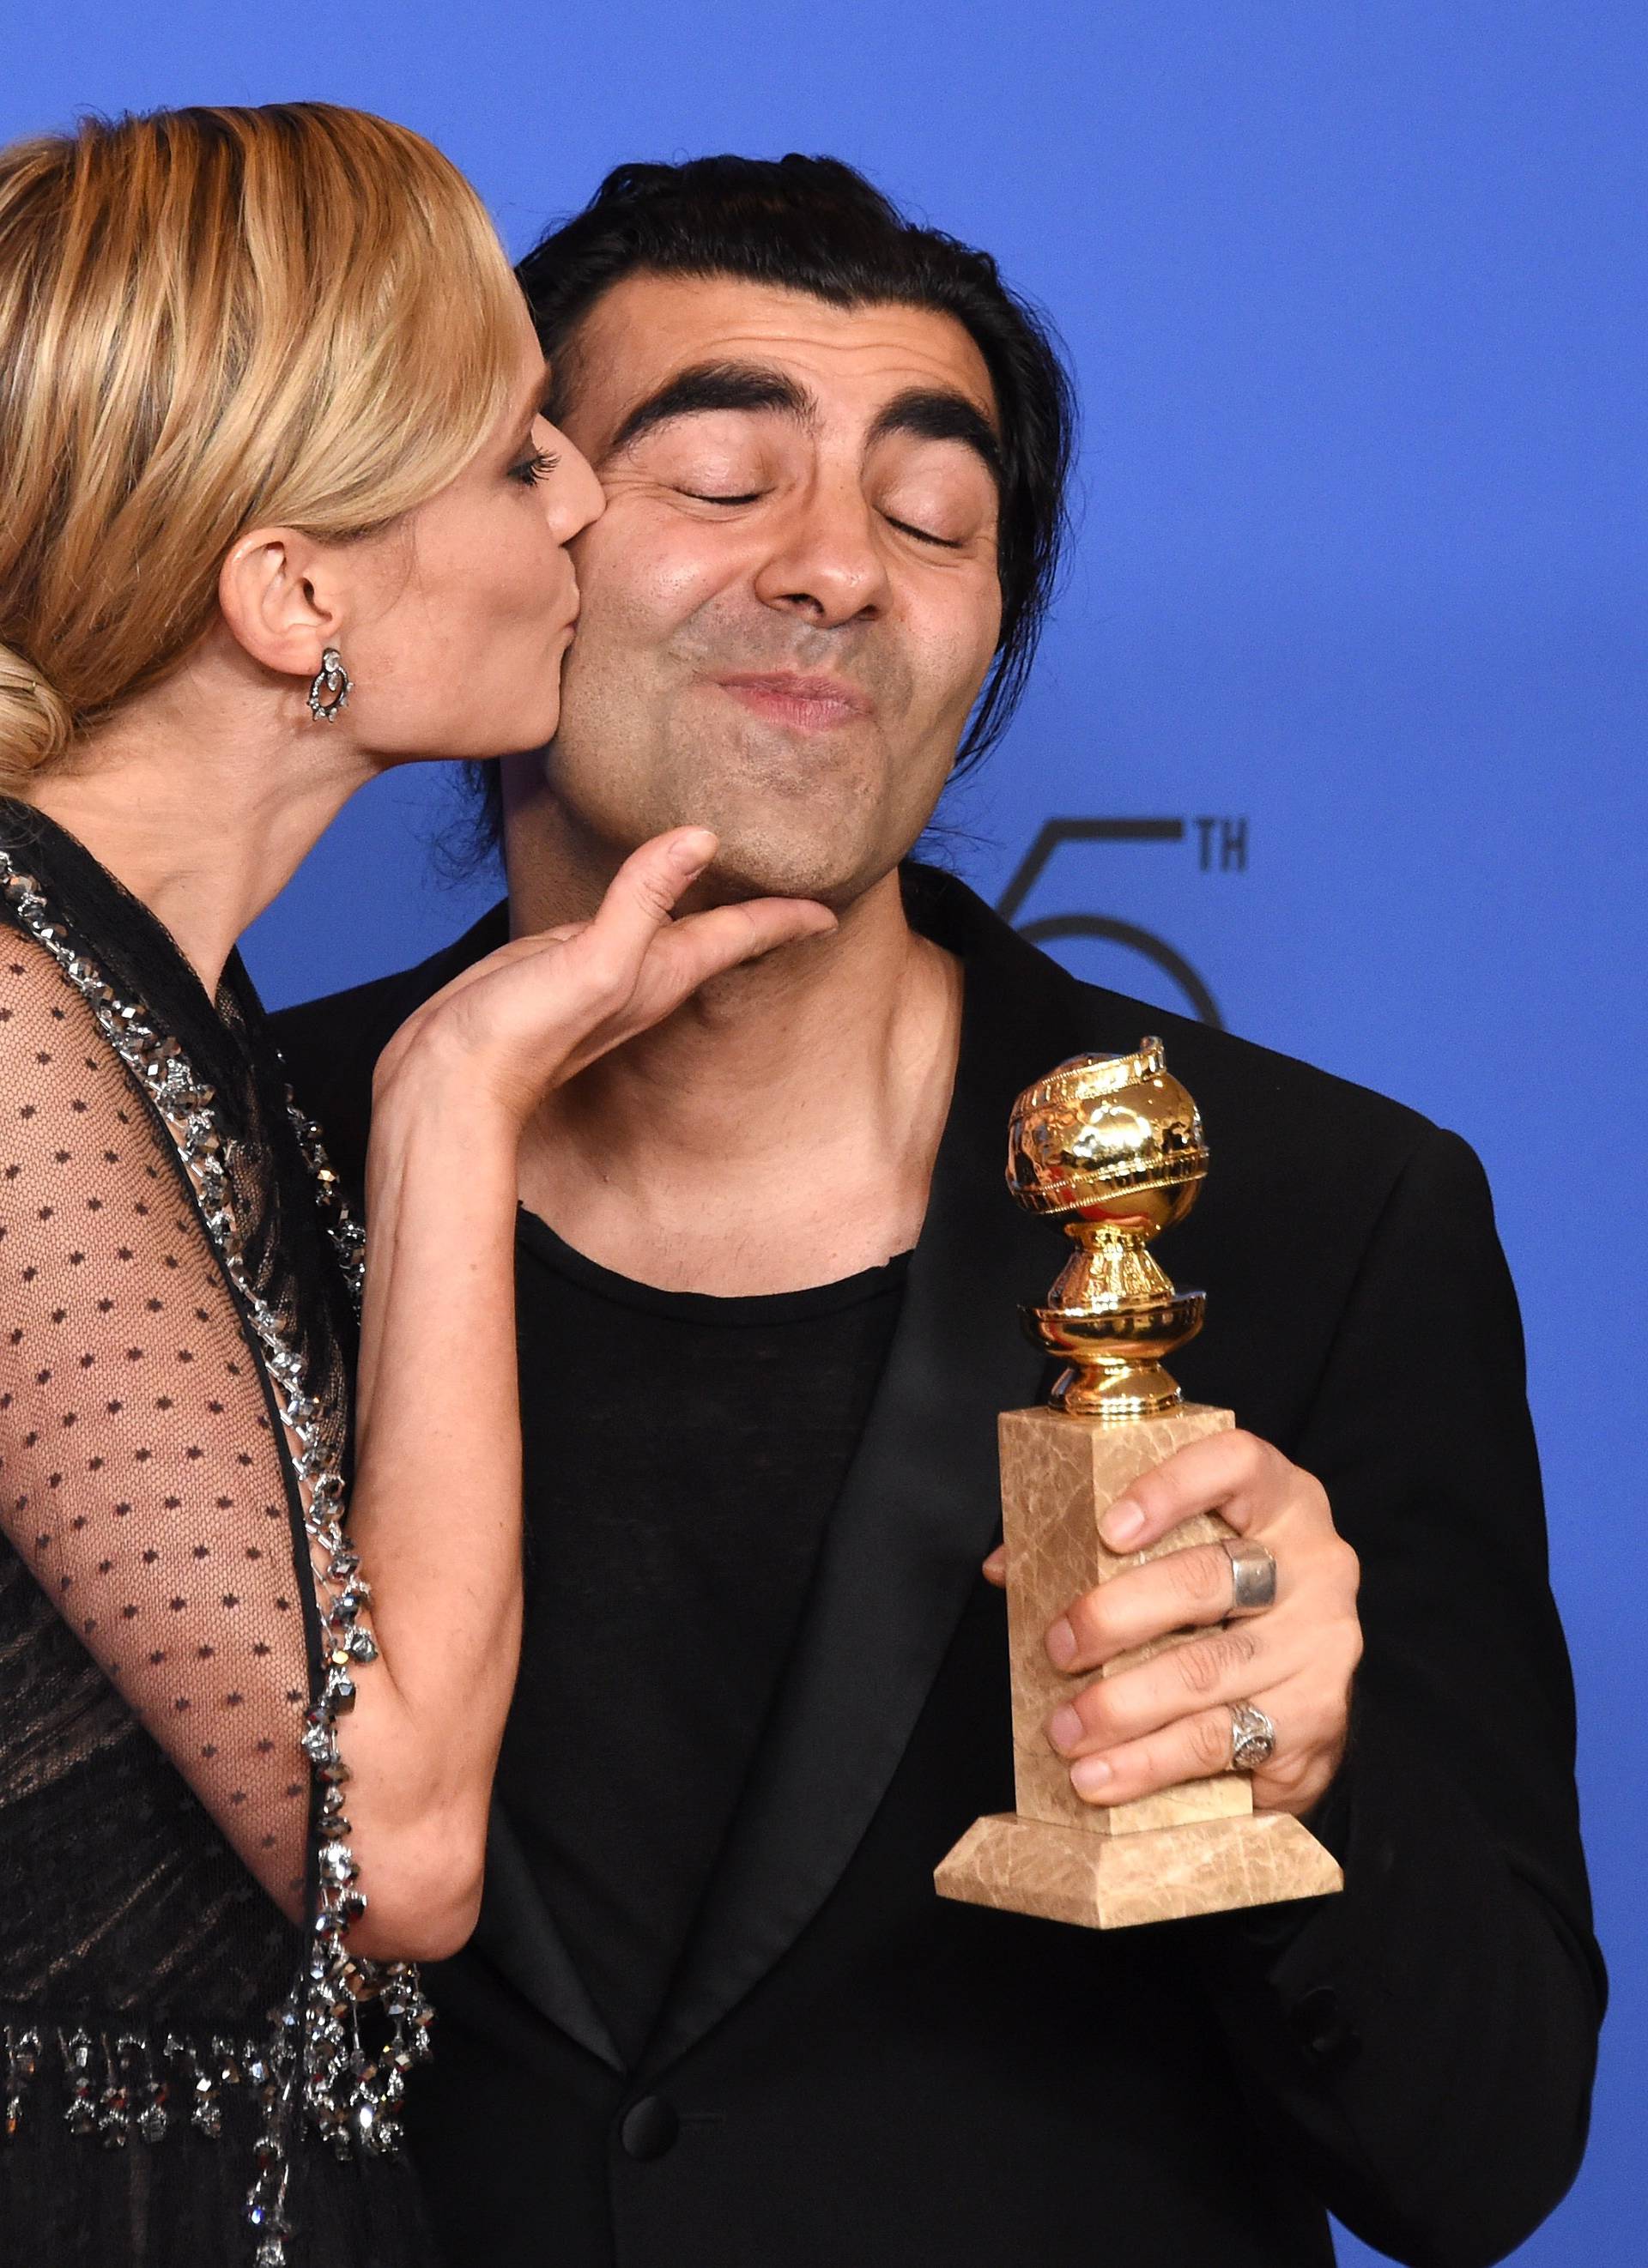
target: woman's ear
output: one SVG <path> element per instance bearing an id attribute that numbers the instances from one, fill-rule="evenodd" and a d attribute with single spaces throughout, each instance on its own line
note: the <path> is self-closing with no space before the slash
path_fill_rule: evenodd
<path id="1" fill-rule="evenodd" d="M 296 530 L 277 527 L 252 530 L 232 548 L 220 570 L 218 595 L 224 621 L 239 644 L 260 665 L 282 674 L 310 679 L 317 669 L 323 649 L 340 643 L 341 610 L 322 548 Z"/>

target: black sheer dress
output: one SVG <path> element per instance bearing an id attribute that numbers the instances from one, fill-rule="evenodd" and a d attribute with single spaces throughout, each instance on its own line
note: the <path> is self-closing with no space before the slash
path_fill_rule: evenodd
<path id="1" fill-rule="evenodd" d="M 364 1900 L 346 1839 L 347 1708 L 373 1656 L 365 1587 L 343 1529 L 358 1240 L 337 1203 L 315 1132 L 292 1108 L 259 1003 L 237 958 L 213 1004 L 166 931 L 70 836 L 28 808 L 0 798 L 0 2257 L 67 2268 L 404 2268 L 433 2261 L 395 2117 L 403 2076 L 423 2051 L 428 2019 L 413 1970 L 351 1961 L 345 1936 Z M 288 1921 L 270 1895 L 300 1884 L 308 1926 Z"/>

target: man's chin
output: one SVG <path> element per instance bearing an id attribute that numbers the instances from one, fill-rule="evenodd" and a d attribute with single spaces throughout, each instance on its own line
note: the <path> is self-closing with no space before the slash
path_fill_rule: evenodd
<path id="1" fill-rule="evenodd" d="M 772 895 L 814 897 L 835 906 L 852 898 L 890 862 L 876 856 L 876 838 L 883 832 L 868 799 L 852 794 L 831 797 L 771 792 L 748 778 L 702 777 L 691 786 L 677 780 L 636 811 L 621 834 L 653 835 L 688 823 L 712 829 L 718 838 L 718 851 L 699 887 L 728 902 Z"/>
<path id="2" fill-rule="evenodd" d="M 764 897 L 795 897 L 817 901 L 839 912 L 869 889 L 897 861 L 895 857 L 863 857 L 849 865 L 821 850 L 814 856 L 793 845 L 777 851 L 723 838 L 716 857 L 698 885 L 698 891 L 718 902 L 740 902 Z"/>

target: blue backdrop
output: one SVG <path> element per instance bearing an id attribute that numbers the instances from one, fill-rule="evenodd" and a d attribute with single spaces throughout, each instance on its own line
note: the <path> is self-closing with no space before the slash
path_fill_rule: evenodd
<path id="1" fill-rule="evenodd" d="M 1086 408 L 1078 546 L 1032 693 L 1008 741 L 950 812 L 956 863 L 1088 974 L 1179 1006 L 1202 987 L 1231 1027 L 1397 1095 L 1463 1132 L 1486 1158 L 1524 1302 L 1551 1506 L 1554 1574 L 1578 1663 L 1588 1840 L 1615 1989 L 1590 2160 L 1575 2192 L 1519 2261 L 1631 2268 L 1642 2259 L 1639 2102 L 1644 2086 L 1644 1769 L 1642 1212 L 1626 1137 L 1644 1125 L 1644 135 L 1648 17 L 1638 0 L 1101 0 L 1006 8 L 839 0 L 828 10 L 603 0 L 599 7 L 336 0 L 326 9 L 63 0 L 6 13 L 0 139 L 95 108 L 318 96 L 380 109 L 428 132 L 477 180 L 517 251 L 622 158 L 795 148 L 843 155 L 936 224 L 990 247 L 1063 329 Z M 433 773 L 385 783 L 349 812 L 253 938 L 253 968 L 276 1003 L 417 958 L 468 922 L 491 890 L 437 881 L 425 847 L 450 807 Z"/>

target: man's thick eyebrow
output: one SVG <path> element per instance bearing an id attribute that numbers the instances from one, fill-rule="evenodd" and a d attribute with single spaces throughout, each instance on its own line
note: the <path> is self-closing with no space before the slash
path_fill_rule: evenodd
<path id="1" fill-rule="evenodd" d="M 765 364 L 727 362 L 696 365 L 681 372 L 634 407 L 623 420 L 608 450 L 610 456 L 621 453 L 658 425 L 685 416 L 719 411 L 770 412 L 809 426 L 817 409 L 811 395 L 786 372 Z"/>
<path id="2" fill-rule="evenodd" d="M 913 388 L 896 397 L 878 415 L 869 436 L 871 443 L 898 432 L 939 441 L 957 441 L 972 449 L 999 482 L 1002 469 L 1000 441 L 988 419 L 967 396 L 948 388 Z"/>

